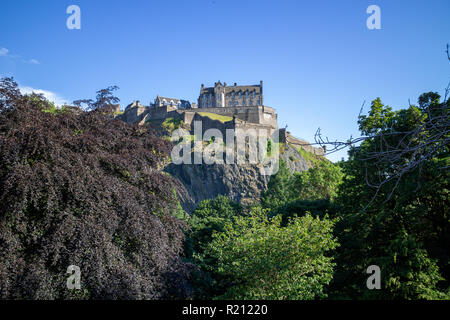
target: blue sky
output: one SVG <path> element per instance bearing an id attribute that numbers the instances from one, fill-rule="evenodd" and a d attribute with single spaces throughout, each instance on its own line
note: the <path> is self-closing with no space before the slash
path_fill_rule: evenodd
<path id="1" fill-rule="evenodd" d="M 202 83 L 210 87 L 217 81 L 242 84 L 256 84 L 264 80 L 265 104 L 277 109 L 280 128 L 287 125 L 292 134 L 312 141 L 318 127 L 331 139 L 345 139 L 358 133 L 356 121 L 362 102 L 366 101 L 366 111 L 372 100 L 379 96 L 384 103 L 396 108 L 407 106 L 409 98 L 413 103 L 421 93 L 428 91 L 442 92 L 450 79 L 450 65 L 444 53 L 446 43 L 450 43 L 450 0 L 410 1 L 355 0 L 351 1 L 271 1 L 199 0 L 181 1 L 95 0 L 83 1 L 47 0 L 43 1 L 1 0 L 0 5 L 0 76 L 13 76 L 25 90 L 40 89 L 57 101 L 94 97 L 95 90 L 118 84 L 122 107 L 137 99 L 147 105 L 157 94 L 196 101 Z M 381 30 L 369 30 L 366 26 L 366 8 L 373 3 L 381 8 Z M 68 30 L 66 8 L 74 3 L 81 8 L 81 30 Z M 346 152 L 328 156 L 332 160 L 339 160 Z"/>

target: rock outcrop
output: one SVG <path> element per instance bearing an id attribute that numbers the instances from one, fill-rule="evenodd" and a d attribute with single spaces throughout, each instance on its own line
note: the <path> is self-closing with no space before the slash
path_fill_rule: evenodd
<path id="1" fill-rule="evenodd" d="M 180 199 L 183 207 L 187 212 L 191 212 L 200 201 L 217 197 L 219 195 L 224 195 L 235 201 L 245 204 L 249 204 L 260 199 L 262 193 L 267 187 L 270 177 L 261 174 L 258 166 L 248 164 L 244 165 L 230 164 L 184 164 L 176 165 L 171 163 L 164 170 L 170 174 L 181 182 L 186 189 L 190 197 L 184 196 Z M 280 154 L 280 159 L 286 162 L 288 168 L 293 172 L 297 172 L 307 170 L 313 165 L 299 153 L 300 152 L 290 145 L 284 145 Z"/>

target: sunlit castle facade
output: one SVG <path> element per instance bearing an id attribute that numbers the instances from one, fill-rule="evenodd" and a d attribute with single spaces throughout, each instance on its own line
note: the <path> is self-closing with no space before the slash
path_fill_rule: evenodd
<path id="1" fill-rule="evenodd" d="M 227 84 L 219 82 L 214 84 L 214 87 L 206 87 L 202 84 L 199 98 L 198 99 L 198 107 L 201 108 L 234 107 L 238 107 L 263 106 L 263 83 L 261 80 L 259 85 L 252 85 L 238 86 L 235 82 L 233 86 L 227 86 Z"/>

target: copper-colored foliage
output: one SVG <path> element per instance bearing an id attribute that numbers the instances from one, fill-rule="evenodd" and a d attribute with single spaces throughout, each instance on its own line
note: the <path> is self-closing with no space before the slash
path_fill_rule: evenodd
<path id="1" fill-rule="evenodd" d="M 189 273 L 189 265 L 184 264 L 179 258 L 182 248 L 183 235 L 181 222 L 169 214 L 175 202 L 174 180 L 157 170 L 169 150 L 169 142 L 159 139 L 150 131 L 115 120 L 102 110 L 84 111 L 67 108 L 62 111 L 54 108 L 41 95 L 22 96 L 13 80 L 4 78 L 0 82 L 0 298 L 29 298 L 33 299 L 46 298 L 139 299 L 184 298 L 189 290 L 186 279 Z M 66 287 L 68 265 L 78 265 L 81 270 L 81 290 L 70 291 Z"/>

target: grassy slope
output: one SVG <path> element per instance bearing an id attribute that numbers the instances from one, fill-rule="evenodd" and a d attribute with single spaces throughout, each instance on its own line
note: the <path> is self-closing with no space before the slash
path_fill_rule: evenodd
<path id="1" fill-rule="evenodd" d="M 206 112 L 199 112 L 197 113 L 204 117 L 208 117 L 213 120 L 217 120 L 222 122 L 223 123 L 228 122 L 233 120 L 233 118 L 232 117 L 220 115 L 212 113 Z"/>

